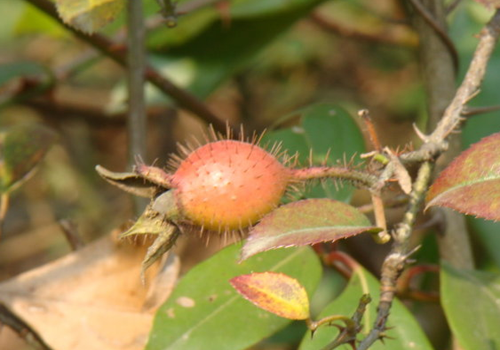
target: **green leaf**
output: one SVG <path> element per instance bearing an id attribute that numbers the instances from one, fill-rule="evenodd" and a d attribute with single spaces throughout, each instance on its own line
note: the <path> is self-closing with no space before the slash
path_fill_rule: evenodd
<path id="1" fill-rule="evenodd" d="M 0 131 L 0 193 L 5 193 L 10 192 L 26 180 L 56 140 L 56 135 L 51 129 L 39 124 L 20 124 Z"/>
<path id="2" fill-rule="evenodd" d="M 92 34 L 114 20 L 120 13 L 126 0 L 55 0 L 57 10 L 60 16 L 65 23 L 79 30 L 88 34 Z"/>
<path id="3" fill-rule="evenodd" d="M 500 133 L 496 133 L 473 145 L 452 161 L 448 167 L 443 170 L 429 190 L 426 200 L 428 206 L 439 206 L 451 208 L 460 212 L 491 220 L 500 220 L 500 151 Z"/>
<path id="4" fill-rule="evenodd" d="M 53 77 L 49 71 L 43 66 L 35 62 L 25 61 L 20 62 L 12 62 L 4 64 L 0 64 L 0 91 L 3 90 L 8 93 L 0 96 L 0 104 L 11 102 L 17 102 L 30 97 L 52 87 Z"/>
<path id="5" fill-rule="evenodd" d="M 373 299 L 367 308 L 362 321 L 361 335 L 366 336 L 370 330 L 376 318 L 376 310 L 377 306 L 380 286 L 378 280 L 362 267 L 358 265 L 354 270 L 351 278 L 346 288 L 341 295 L 326 307 L 317 317 L 318 319 L 332 315 L 343 315 L 351 317 L 354 313 L 361 297 L 364 294 L 370 294 Z M 370 348 L 372 350 L 399 350 L 403 349 L 422 350 L 432 350 L 432 347 L 418 323 L 413 316 L 399 300 L 395 299 L 393 303 L 388 321 L 388 327 L 395 327 L 386 331 L 387 335 L 392 338 L 385 339 L 384 344 L 381 342 L 374 343 Z M 335 339 L 338 333 L 338 329 L 334 327 L 329 327 L 321 326 L 314 334 L 312 340 L 310 334 L 305 335 L 300 346 L 300 350 L 316 350 L 321 349 Z M 348 345 L 343 345 L 337 349 L 346 350 L 353 349 Z M 360 336 L 358 340 L 363 339 Z"/>
<path id="6" fill-rule="evenodd" d="M 307 5 L 310 0 L 234 0 L 233 4 L 230 8 L 230 13 L 233 18 L 252 17 L 259 16 L 276 14 L 277 13 L 286 11 L 291 8 L 296 7 Z"/>
<path id="7" fill-rule="evenodd" d="M 320 279 L 321 269 L 318 259 L 310 248 L 304 248 L 282 251 L 284 250 L 268 252 L 238 264 L 241 245 L 237 244 L 225 249 L 206 261 L 193 268 L 180 282 L 169 299 L 157 312 L 146 350 L 203 349 L 232 350 L 245 349 L 282 328 L 291 321 L 271 314 L 254 306 L 244 299 L 231 287 L 229 280 L 233 277 L 254 272 L 274 271 L 284 273 L 298 280 L 305 288 L 308 294 L 312 294 Z"/>
<path id="8" fill-rule="evenodd" d="M 154 35 L 154 41 L 147 43 L 155 57 L 154 64 L 157 69 L 179 85 L 201 98 L 207 98 L 217 87 L 245 65 L 252 61 L 263 48 L 274 40 L 298 20 L 306 15 L 316 6 L 325 0 L 304 0 L 299 2 L 288 2 L 282 5 L 279 10 L 263 13 L 259 16 L 243 17 L 231 17 L 229 21 L 219 16 L 215 16 L 218 20 L 211 22 L 213 14 L 208 12 L 203 15 L 190 15 L 185 18 L 180 18 L 178 26 L 175 30 L 182 36 L 190 37 L 179 45 L 172 47 L 168 41 L 162 41 L 176 36 L 169 33 L 159 32 Z M 169 99 L 157 92 L 156 88 L 149 87 L 147 91 L 147 98 L 150 103 L 172 103 Z M 118 88 L 115 92 L 115 98 L 111 110 L 122 110 L 125 100 L 125 95 Z M 184 26 L 199 27 L 200 31 L 194 35 Z"/>
<path id="9" fill-rule="evenodd" d="M 44 67 L 38 63 L 34 62 L 27 61 L 23 62 L 15 62 L 0 64 L 0 87 L 15 79 L 26 78 L 32 79 L 43 78 L 47 78 L 49 71 Z"/>
<path id="10" fill-rule="evenodd" d="M 317 3 L 318 0 L 230 0 L 225 3 L 228 9 L 227 18 L 221 19 L 221 11 L 215 6 L 209 6 L 192 11 L 187 11 L 187 13 L 177 18 L 177 26 L 173 28 L 169 28 L 162 26 L 155 28 L 148 33 L 148 47 L 153 49 L 166 48 L 170 48 L 188 43 L 192 39 L 208 28 L 212 28 L 214 23 L 223 21 L 227 31 L 231 31 L 241 20 L 249 20 L 254 19 L 259 20 L 264 17 L 275 16 L 279 21 L 280 15 L 302 8 L 303 9 L 307 8 L 313 3 Z M 176 5 L 177 11 L 182 11 L 186 8 L 184 5 L 189 4 L 189 0 L 179 0 Z"/>
<path id="11" fill-rule="evenodd" d="M 447 263 L 443 263 L 441 273 L 441 299 L 443 307 L 453 333 L 464 350 L 491 350 L 500 348 L 500 302 L 500 274 L 460 269 L 455 269 Z"/>
<path id="12" fill-rule="evenodd" d="M 327 164 L 334 165 L 345 160 L 349 161 L 355 156 L 365 152 L 364 140 L 358 126 L 348 112 L 334 104 L 323 103 L 309 106 L 292 114 L 287 118 L 299 116 L 299 124 L 291 128 L 273 131 L 265 135 L 263 142 L 282 142 L 283 148 L 288 150 L 290 154 L 299 153 L 299 164 L 308 165 L 310 152 L 312 148 L 312 159 L 313 165 Z M 307 198 L 329 198 L 349 202 L 355 187 L 348 184 L 337 184 L 332 181 L 327 181 L 310 187 L 301 195 Z"/>
<path id="13" fill-rule="evenodd" d="M 256 226 L 251 229 L 249 236 L 243 248 L 242 259 L 245 259 L 257 253 L 275 248 L 307 245 L 346 238 L 366 231 L 377 232 L 382 231 L 371 224 L 367 217 L 353 207 L 343 202 L 322 198 L 324 199 L 311 199 L 294 202 L 281 206 L 263 218 Z"/>
<path id="14" fill-rule="evenodd" d="M 472 232 L 477 239 L 480 243 L 480 245 L 485 252 L 487 257 L 496 264 L 496 266 L 500 268 L 500 249 L 497 248 L 500 247 L 500 222 L 496 222 L 470 217 L 469 216 L 467 222 L 472 229 Z M 485 256 L 480 253 L 477 255 L 481 257 L 481 262 L 485 264 Z"/>
<path id="15" fill-rule="evenodd" d="M 269 272 L 264 272 L 237 276 L 231 279 L 230 282 L 235 289 L 244 297 L 255 305 L 263 309 L 282 317 L 294 320 L 304 320 L 309 318 L 309 302 L 307 293 L 304 287 L 295 279 L 281 273 Z"/>

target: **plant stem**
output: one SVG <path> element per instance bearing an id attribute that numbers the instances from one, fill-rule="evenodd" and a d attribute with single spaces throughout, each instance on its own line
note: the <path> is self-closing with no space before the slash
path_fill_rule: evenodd
<path id="1" fill-rule="evenodd" d="M 315 167 L 296 169 L 291 169 L 292 181 L 304 181 L 316 179 L 320 179 L 328 177 L 360 183 L 370 189 L 375 187 L 378 182 L 378 178 L 370 173 L 354 170 L 346 167 L 324 166 L 319 167 Z"/>
<path id="2" fill-rule="evenodd" d="M 144 93 L 145 60 L 144 43 L 145 34 L 143 19 L 143 1 L 127 0 L 127 41 L 128 45 L 127 58 L 127 69 L 128 109 L 128 121 L 127 125 L 129 141 L 128 160 L 129 166 L 131 169 L 138 157 L 146 160 L 146 142 L 147 124 L 145 108 Z"/>
<path id="3" fill-rule="evenodd" d="M 226 123 L 219 118 L 209 110 L 207 106 L 195 96 L 185 90 L 178 87 L 157 71 L 151 65 L 146 65 L 145 74 L 145 79 L 156 87 L 162 92 L 170 97 L 177 102 L 180 106 L 196 115 L 205 121 L 213 125 L 215 129 L 222 132 L 226 132 Z M 106 56 L 125 68 L 128 65 L 125 58 L 127 49 L 126 47 L 117 43 L 113 42 L 104 36 L 99 34 L 87 35 L 61 22 L 54 5 L 48 0 L 25 0 L 46 14 L 51 17 L 81 40 L 87 42 Z"/>
<path id="4" fill-rule="evenodd" d="M 433 167 L 430 162 L 425 162 L 420 168 L 416 179 L 413 185 L 413 189 L 410 195 L 410 200 L 408 208 L 401 223 L 399 223 L 394 233 L 394 242 L 391 251 L 384 261 L 382 268 L 380 295 L 380 300 L 378 306 L 377 318 L 372 329 L 359 345 L 358 350 L 367 350 L 376 340 L 380 339 L 386 328 L 386 324 L 396 291 L 396 282 L 405 265 L 407 259 L 411 252 L 409 248 L 409 241 L 418 211 L 420 210 L 422 201 L 430 180 Z"/>
<path id="5" fill-rule="evenodd" d="M 131 170 L 138 159 L 147 161 L 147 147 L 146 143 L 147 131 L 147 124 L 144 91 L 145 61 L 145 53 L 144 44 L 145 34 L 143 14 L 143 2 L 135 0 L 127 0 L 127 42 L 128 46 L 127 57 L 127 67 L 126 71 L 127 79 L 128 103 L 128 116 L 127 120 L 128 142 L 128 166 Z M 132 199 L 134 206 L 134 212 L 136 216 L 140 215 L 147 204 L 147 200 L 132 195 Z"/>
<path id="6" fill-rule="evenodd" d="M 457 92 L 455 86 L 455 72 L 451 69 L 451 65 L 454 61 L 453 51 L 449 49 L 449 43 L 443 40 L 442 36 L 431 27 L 426 19 L 418 15 L 415 19 L 415 26 L 420 38 L 420 64 L 427 96 L 428 103 L 429 119 L 427 125 L 428 130 L 434 130 L 441 120 L 445 120 L 445 111 Z M 455 267 L 472 269 L 474 264 L 470 241 L 464 215 L 447 208 L 432 208 L 431 214 L 440 216 L 444 218 L 443 231 L 437 236 L 440 253 L 440 257 L 452 263 Z M 439 173 L 462 151 L 460 135 L 452 135 L 448 140 L 448 149 L 436 164 L 435 174 Z M 446 22 L 446 11 L 443 1 L 423 0 L 421 5 L 439 24 L 440 28 L 445 28 Z M 437 139 L 442 140 L 449 135 L 449 131 L 438 135 Z M 461 110 L 467 101 L 463 100 L 459 103 Z M 461 120 L 457 119 L 456 126 Z"/>
<path id="7" fill-rule="evenodd" d="M 412 152 L 412 156 L 420 155 L 424 159 L 429 159 L 421 164 L 410 197 L 409 207 L 402 221 L 397 227 L 394 233 L 394 242 L 390 252 L 384 261 L 382 268 L 381 289 L 377 317 L 371 331 L 359 345 L 357 350 L 366 350 L 377 340 L 382 337 L 395 293 L 397 280 L 406 263 L 407 258 L 412 254 L 409 240 L 411 235 L 417 214 L 420 210 L 424 195 L 428 189 L 436 157 L 446 149 L 446 139 L 455 128 L 460 124 L 461 116 L 466 104 L 478 89 L 486 71 L 486 66 L 500 34 L 500 10 L 497 10 L 491 20 L 484 28 L 481 33 L 478 45 L 466 75 L 462 83 L 431 135 L 425 138 L 424 143 L 419 150 Z M 452 257 L 460 250 L 453 248 Z M 456 238 L 450 235 L 451 241 Z M 435 109 L 437 104 L 431 104 Z M 435 2 L 430 0 L 430 4 Z"/>

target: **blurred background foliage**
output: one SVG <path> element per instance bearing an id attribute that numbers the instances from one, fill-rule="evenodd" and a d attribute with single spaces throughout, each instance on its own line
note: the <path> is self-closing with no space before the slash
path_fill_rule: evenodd
<path id="1" fill-rule="evenodd" d="M 242 125 L 249 134 L 269 129 L 271 139 L 285 127 L 300 126 L 304 118 L 286 117 L 313 103 L 334 103 L 353 116 L 361 109 L 369 109 L 383 145 L 401 149 L 419 143 L 411 124 L 425 125 L 426 108 L 417 59 L 418 40 L 411 27 L 405 3 L 397 0 L 297 0 L 293 1 L 249 0 L 221 1 L 179 17 L 176 28 L 168 28 L 161 20 L 155 0 L 146 0 L 148 60 L 160 71 L 184 88 L 201 98 L 220 117 Z M 40 165 L 37 173 L 12 194 L 0 243 L 0 281 L 68 253 L 71 249 L 62 232 L 60 220 L 70 220 L 88 243 L 127 223 L 133 217 L 130 197 L 99 179 L 93 168 L 97 163 L 115 171 L 127 171 L 126 100 L 123 69 L 68 32 L 56 22 L 23 1 L 0 1 L 0 128 L 38 121 L 55 130 L 60 137 Z M 148 134 L 148 163 L 164 164 L 177 144 L 192 136 L 201 138 L 207 125 L 197 117 L 176 107 L 172 101 L 149 85 L 147 91 Z M 458 83 L 461 79 L 477 43 L 475 36 L 492 13 L 474 1 L 463 1 L 449 14 L 449 31 L 459 53 Z M 500 264 L 500 251 L 497 247 L 499 224 L 470 219 L 480 266 L 497 271 Z M 448 339 L 436 305 L 412 303 L 412 310 L 422 322 L 436 348 L 442 348 Z M 465 147 L 487 135 L 500 130 L 498 112 L 490 112 L 469 118 L 462 134 Z M 341 243 L 369 270 L 377 274 L 386 248 L 365 244 L 363 236 Z M 473 100 L 472 106 L 497 106 L 499 99 L 500 50 L 491 60 L 481 94 Z M 182 257 L 184 271 L 219 248 L 219 242 L 212 239 L 208 248 L 203 240 L 188 237 L 181 240 L 177 248 Z M 322 283 L 315 299 L 324 304 L 341 291 L 344 281 L 330 272 Z M 438 254 L 434 240 L 427 230 L 419 230 L 416 238 L 425 242 L 417 257 L 419 261 L 438 263 Z M 261 346 L 267 349 L 285 349 L 287 344 L 298 342 L 293 325 Z M 118 42 L 124 41 L 123 21 L 121 17 L 102 31 Z M 388 209 L 389 222 L 396 222 L 402 213 L 401 208 Z M 365 194 L 355 192 L 352 200 L 355 205 L 366 204 Z M 430 289 L 435 289 L 436 280 L 419 281 Z M 358 142 L 354 149 L 362 153 L 363 145 Z M 180 0 L 179 6 L 189 2 Z"/>

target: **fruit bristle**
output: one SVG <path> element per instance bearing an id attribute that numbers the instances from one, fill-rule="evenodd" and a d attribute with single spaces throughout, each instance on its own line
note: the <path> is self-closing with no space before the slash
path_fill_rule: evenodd
<path id="1" fill-rule="evenodd" d="M 288 185 L 290 178 L 288 168 L 275 157 L 273 152 L 279 152 L 280 146 L 275 146 L 270 153 L 253 143 L 249 142 L 230 140 L 220 140 L 210 142 L 191 151 L 179 165 L 172 177 L 173 186 L 179 206 L 187 219 L 205 230 L 224 232 L 237 231 L 254 224 L 264 215 L 268 213 L 278 205 Z M 186 147 L 180 147 L 182 153 L 188 153 Z"/>

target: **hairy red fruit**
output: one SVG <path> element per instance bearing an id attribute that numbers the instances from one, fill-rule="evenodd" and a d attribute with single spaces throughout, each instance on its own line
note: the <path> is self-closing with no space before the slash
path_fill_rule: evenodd
<path id="1" fill-rule="evenodd" d="M 286 189 L 290 178 L 288 169 L 283 165 L 272 155 L 254 144 L 230 140 L 224 140 L 209 143 L 195 150 L 182 162 L 172 178 L 172 185 L 175 190 L 176 198 L 185 217 L 205 228 L 212 230 L 234 230 L 246 227 L 253 224 L 277 206 Z"/>

